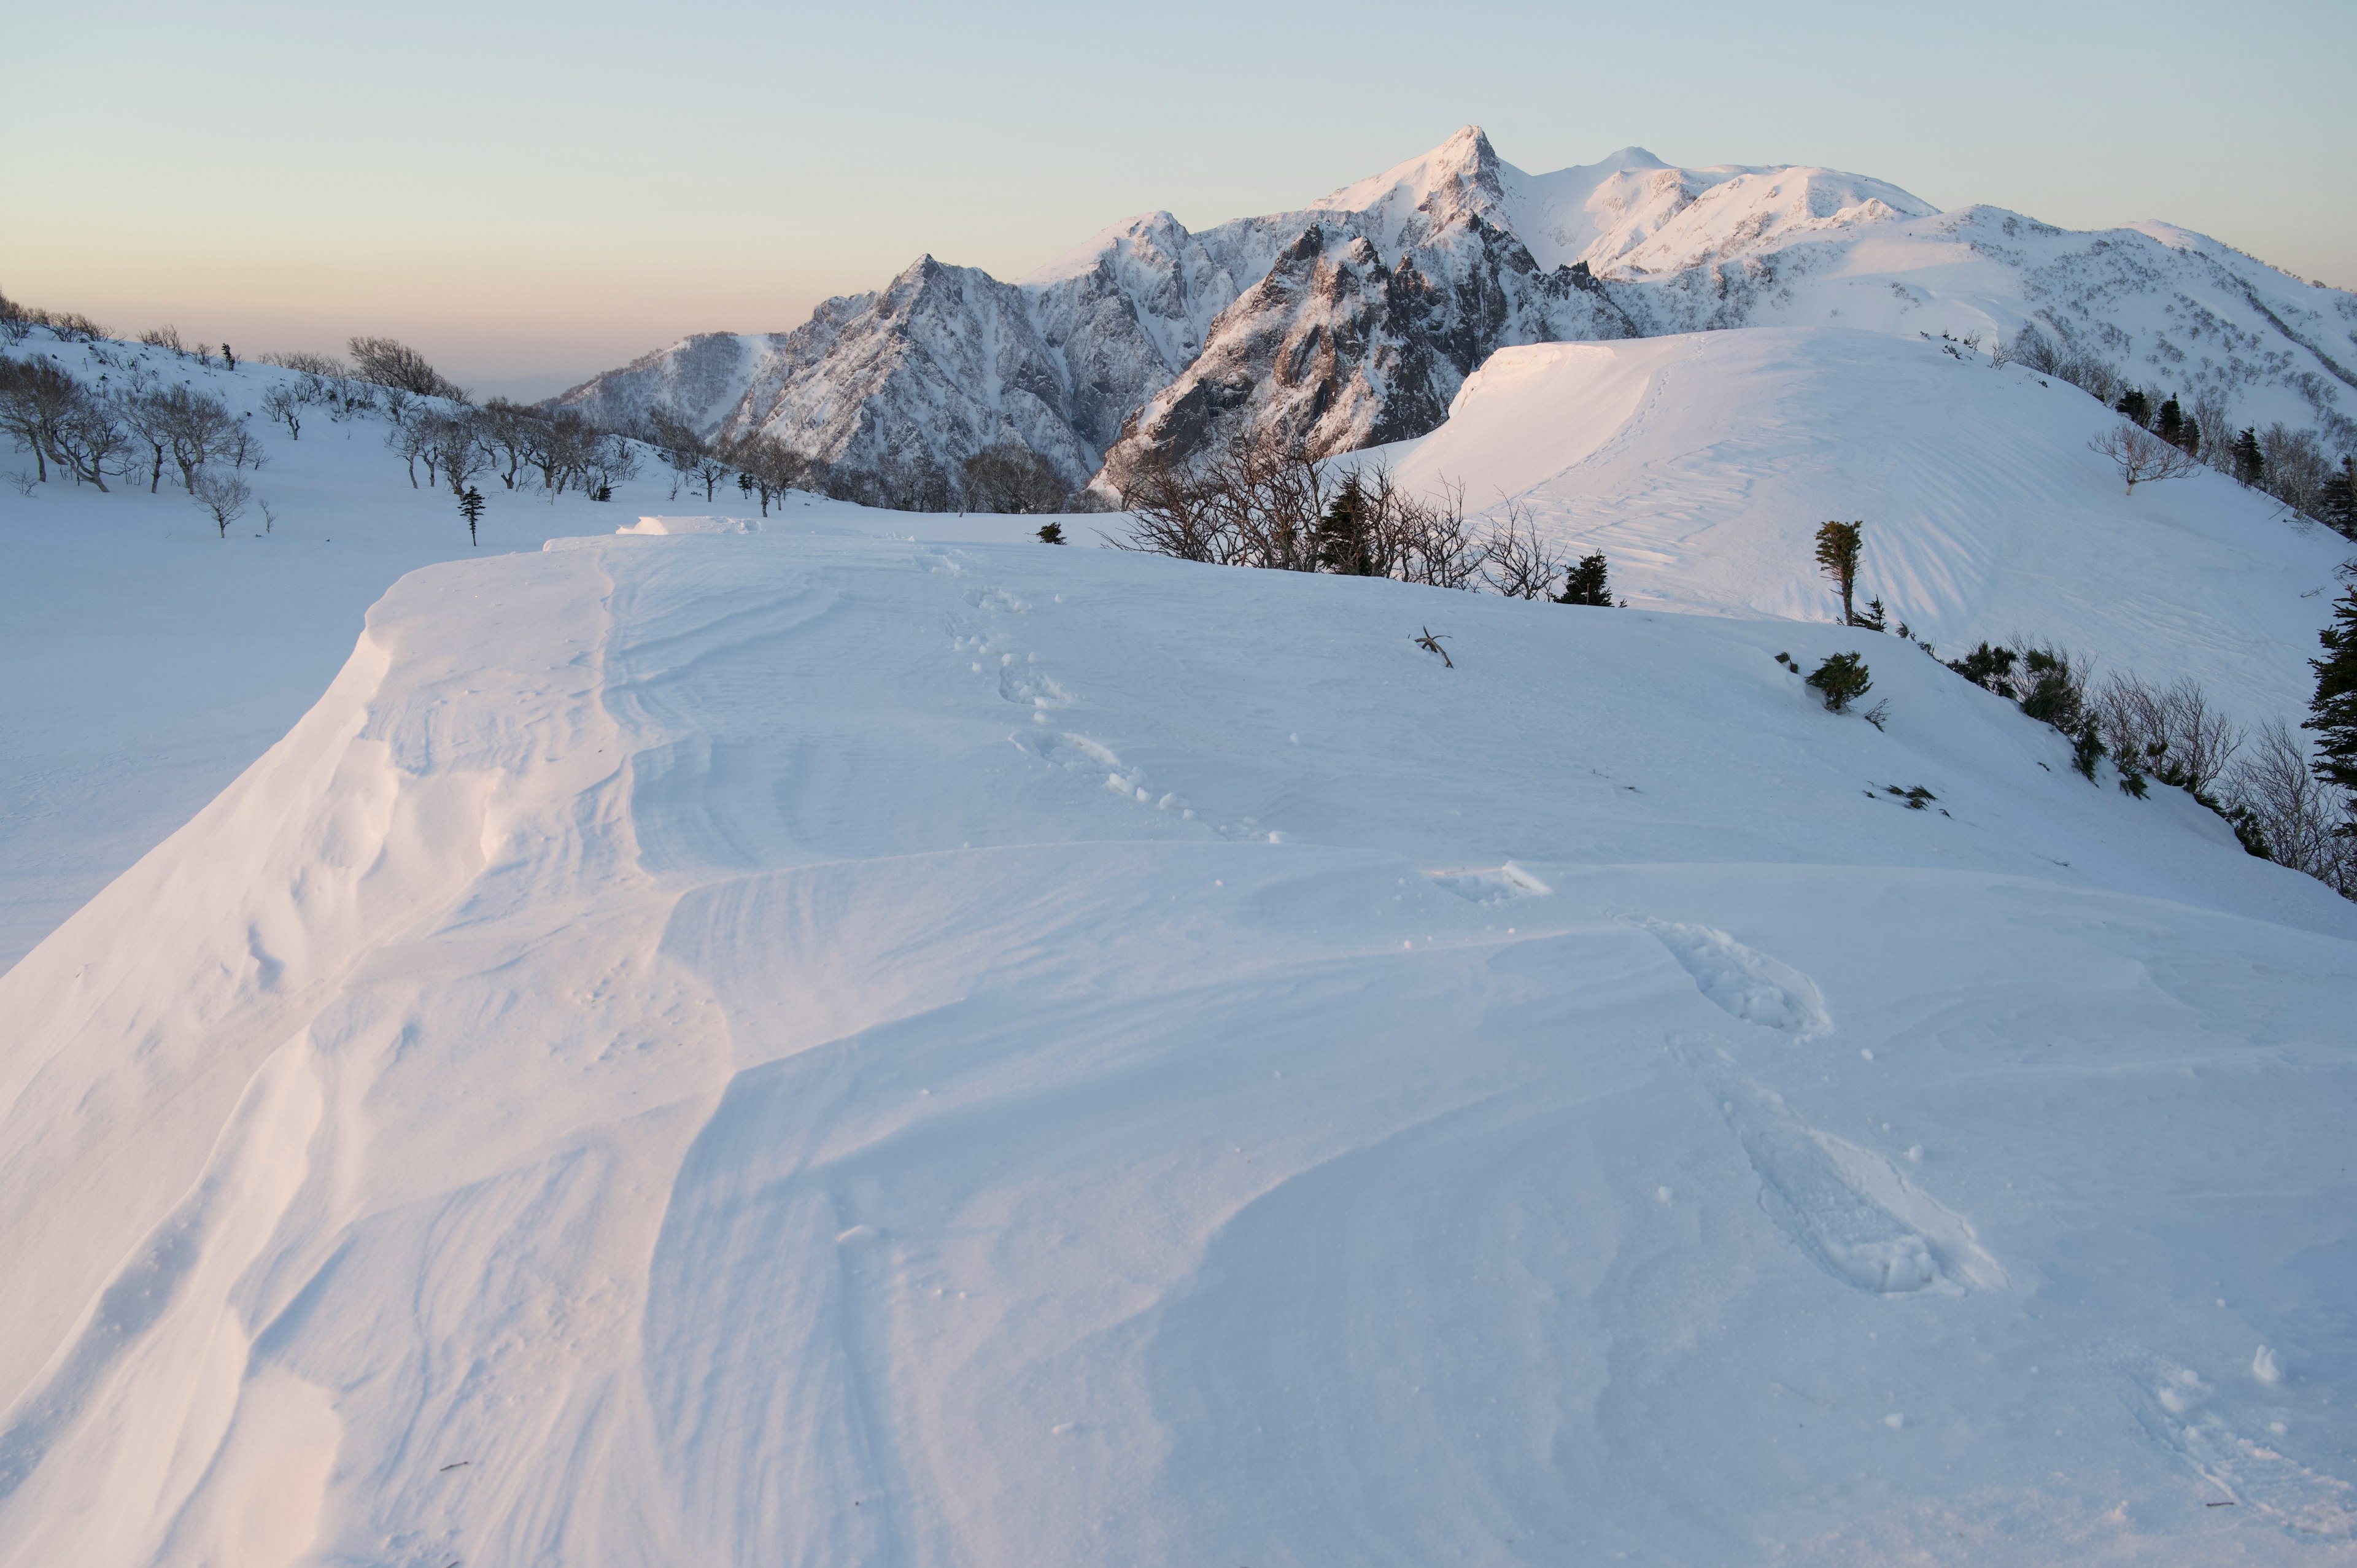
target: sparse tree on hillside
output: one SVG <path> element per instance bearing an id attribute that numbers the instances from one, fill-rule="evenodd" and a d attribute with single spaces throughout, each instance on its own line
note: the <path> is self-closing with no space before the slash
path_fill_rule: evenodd
<path id="1" fill-rule="evenodd" d="M 240 423 L 220 398 L 179 384 L 151 394 L 154 414 L 186 489 L 193 495 L 199 471 L 214 461 L 231 456 L 240 433 Z"/>
<path id="2" fill-rule="evenodd" d="M 468 527 L 470 548 L 478 543 L 478 526 L 485 506 L 484 497 L 470 484 L 457 497 L 457 509 Z"/>
<path id="3" fill-rule="evenodd" d="M 2344 457 L 2339 472 L 2323 486 L 2320 520 L 2345 538 L 2357 542 L 2357 458 Z"/>
<path id="4" fill-rule="evenodd" d="M 48 463 L 57 459 L 57 435 L 82 395 L 79 381 L 49 360 L 32 358 L 22 360 L 0 360 L 0 424 L 19 446 L 29 447 L 36 456 L 38 482 L 47 482 Z"/>
<path id="5" fill-rule="evenodd" d="M 262 409 L 273 420 L 286 426 L 291 439 L 299 441 L 299 430 L 307 402 L 296 388 L 282 384 L 272 388 L 261 401 Z"/>
<path id="6" fill-rule="evenodd" d="M 2187 451 L 2133 423 L 2115 425 L 2091 440 L 2088 449 L 2111 460 L 2126 485 L 2126 493 L 2131 495 L 2138 483 L 2156 482 L 2191 474 L 2199 465 Z"/>
<path id="7" fill-rule="evenodd" d="M 992 513 L 1039 514 L 1064 509 L 1069 489 L 1048 458 L 1028 446 L 1009 440 L 989 446 L 965 459 L 959 469 L 960 488 L 966 509 Z"/>
<path id="8" fill-rule="evenodd" d="M 1564 590 L 1555 602 L 1610 608 L 1614 602 L 1609 588 L 1608 562 L 1604 553 L 1598 550 L 1581 557 L 1566 573 Z"/>
<path id="9" fill-rule="evenodd" d="M 2123 392 L 2115 405 L 2115 411 L 2139 428 L 2148 428 L 2152 420 L 2152 406 L 2148 394 L 2140 389 L 2129 387 Z"/>
<path id="10" fill-rule="evenodd" d="M 355 336 L 347 346 L 356 372 L 361 379 L 418 395 L 464 403 L 466 392 L 436 371 L 420 352 L 388 337 Z"/>
<path id="11" fill-rule="evenodd" d="M 1862 521 L 1846 523 L 1835 521 L 1824 523 L 1816 533 L 1814 559 L 1822 574 L 1834 585 L 1842 601 L 1843 625 L 1856 625 L 1855 593 L 1862 553 Z"/>
<path id="12" fill-rule="evenodd" d="M 1507 502 L 1502 522 L 1492 526 L 1482 544 L 1480 571 L 1485 581 L 1502 596 L 1533 601 L 1550 596 L 1565 567 L 1549 551 L 1518 502 Z"/>
<path id="13" fill-rule="evenodd" d="M 2231 446 L 2231 456 L 2234 476 L 2243 484 L 2255 488 L 2260 486 L 2265 477 L 2266 462 L 2255 428 L 2246 427 Z"/>
<path id="14" fill-rule="evenodd" d="M 224 341 L 221 351 L 225 368 L 233 373 L 237 368 L 237 362 L 232 348 Z"/>
<path id="15" fill-rule="evenodd" d="M 706 450 L 698 456 L 689 477 L 703 487 L 707 504 L 711 503 L 717 487 L 733 470 L 726 459 L 716 451 Z"/>
<path id="16" fill-rule="evenodd" d="M 749 434 L 726 444 L 726 456 L 737 469 L 743 481 L 758 496 L 762 515 L 767 518 L 770 503 L 806 478 L 809 466 L 801 456 L 775 437 Z"/>
<path id="17" fill-rule="evenodd" d="M 1314 528 L 1315 549 L 1320 569 L 1336 575 L 1379 575 L 1369 526 L 1371 509 L 1359 476 L 1354 471 L 1346 478 L 1324 510 Z"/>
<path id="18" fill-rule="evenodd" d="M 2333 622 L 2319 634 L 2326 657 L 2309 660 L 2317 678 L 2309 719 L 2302 726 L 2318 734 L 2319 773 L 2338 789 L 2357 795 L 2357 586 L 2345 591 L 2333 607 Z M 2357 818 L 2345 811 L 2338 832 L 2344 836 L 2357 834 Z"/>
<path id="19" fill-rule="evenodd" d="M 1830 655 L 1817 669 L 1805 678 L 1805 683 L 1819 692 L 1825 706 L 1830 712 L 1842 713 L 1854 702 L 1871 689 L 1870 671 L 1859 653 L 1852 651 Z"/>
<path id="20" fill-rule="evenodd" d="M 163 349 L 176 355 L 185 355 L 187 350 L 183 340 L 176 327 L 168 323 L 142 332 L 138 339 L 142 344 Z"/>
<path id="21" fill-rule="evenodd" d="M 2160 405 L 2153 426 L 2154 432 L 2161 439 L 2193 456 L 2199 456 L 2201 450 L 2201 427 L 2199 420 L 2187 416 L 2176 396 L 2172 395 Z"/>
<path id="22" fill-rule="evenodd" d="M 465 411 L 432 422 L 432 456 L 454 497 L 462 497 L 473 478 L 484 473 L 491 465 L 492 454 L 479 438 L 470 411 Z"/>
<path id="23" fill-rule="evenodd" d="M 671 499 L 676 499 L 682 483 L 695 470 L 698 463 L 707 451 L 707 443 L 684 416 L 671 409 L 659 406 L 649 411 L 645 420 L 645 440 L 653 446 L 672 472 Z"/>
<path id="24" fill-rule="evenodd" d="M 216 522 L 221 538 L 225 539 L 227 527 L 242 516 L 251 499 L 251 487 L 234 476 L 208 469 L 196 474 L 188 487 L 189 495 Z"/>

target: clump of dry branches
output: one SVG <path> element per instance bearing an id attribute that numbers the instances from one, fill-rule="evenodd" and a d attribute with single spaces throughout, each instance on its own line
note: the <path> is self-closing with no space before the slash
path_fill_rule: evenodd
<path id="1" fill-rule="evenodd" d="M 1563 578 L 1566 563 L 1549 552 L 1525 511 L 1509 500 L 1501 523 L 1480 530 L 1467 516 L 1462 486 L 1444 486 L 1437 497 L 1408 493 L 1383 460 L 1350 465 L 1313 456 L 1297 442 L 1266 431 L 1246 434 L 1189 462 L 1156 453 L 1142 456 L 1114 478 L 1128 521 L 1111 542 L 1120 547 L 1209 564 L 1382 577 L 1459 590 L 1486 585 L 1512 597 L 1545 597 Z"/>

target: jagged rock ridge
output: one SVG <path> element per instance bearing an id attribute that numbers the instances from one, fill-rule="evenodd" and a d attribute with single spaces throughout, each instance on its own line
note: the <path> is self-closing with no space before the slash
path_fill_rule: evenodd
<path id="1" fill-rule="evenodd" d="M 2028 323 L 2137 381 L 2232 406 L 2237 418 L 2319 425 L 2338 445 L 2357 445 L 2346 402 L 2357 357 L 2357 295 L 2303 283 L 2214 241 L 2161 223 L 2079 234 L 1988 206 L 1944 212 L 1889 183 L 1815 166 L 1674 168 L 1634 146 L 1588 165 L 1533 176 L 1501 161 L 1480 128 L 1468 125 L 1431 152 L 1297 209 L 1191 232 L 1165 211 L 1119 223 L 1012 285 L 925 256 L 880 292 L 832 298 L 790 334 L 695 336 L 576 388 L 563 401 L 616 418 L 673 404 L 708 432 L 775 435 L 875 499 L 945 505 L 960 462 L 985 447 L 1012 441 L 1041 454 L 1068 479 L 1114 490 L 1124 467 L 1153 453 L 1184 456 L 1237 428 L 1275 430 L 1331 452 L 1419 435 L 1440 423 L 1463 380 L 1501 346 L 1810 322 L 2008 340 Z"/>

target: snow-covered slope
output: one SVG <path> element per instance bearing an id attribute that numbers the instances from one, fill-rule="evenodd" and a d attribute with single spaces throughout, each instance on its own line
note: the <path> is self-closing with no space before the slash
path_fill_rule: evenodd
<path id="1" fill-rule="evenodd" d="M 38 332 L 12 352 L 48 354 L 85 382 L 119 386 L 137 372 L 214 394 L 255 427 L 268 467 L 243 475 L 275 521 L 253 510 L 222 538 L 170 477 L 150 496 L 145 475 L 110 478 L 111 494 L 55 480 L 27 494 L 0 483 L 0 970 L 4 970 L 227 786 L 311 707 L 347 657 L 366 611 L 403 574 L 430 563 L 517 549 L 534 551 L 552 534 L 606 533 L 640 513 L 681 510 L 658 466 L 619 486 L 611 505 L 481 481 L 490 500 L 474 546 L 447 489 L 412 487 L 381 418 L 307 419 L 294 441 L 261 410 L 265 393 L 297 379 L 273 366 L 247 363 L 232 372 L 137 345 L 63 343 Z M 856 526 L 907 532 L 907 520 L 796 495 L 794 508 Z M 935 533 L 961 527 L 979 537 L 1021 538 L 1037 519 L 931 519 Z M 0 446 L 0 473 L 33 468 L 29 455 Z"/>
<path id="2" fill-rule="evenodd" d="M 1728 615 L 1837 619 L 1839 607 L 1813 563 L 1813 533 L 1828 519 L 1865 522 L 1861 589 L 1951 658 L 1980 639 L 2048 639 L 2163 682 L 2190 674 L 2244 719 L 2303 716 L 2313 681 L 2308 668 L 2351 545 L 2211 469 L 2126 493 L 2114 466 L 2086 444 L 2118 419 L 2077 388 L 1937 340 L 1813 327 L 1695 334 L 1613 343 L 1543 345 L 1502 349 L 1465 383 L 1445 424 L 1421 441 L 1388 451 L 1402 478 L 1427 490 L 1461 481 L 1469 506 L 1498 516 L 1513 504 L 1566 553 L 1605 552 L 1617 590 L 1637 604 Z"/>
<path id="3" fill-rule="evenodd" d="M 2072 775 L 2061 739 L 1904 644 L 1867 641 L 1889 729 L 1824 712 L 1770 654 L 1812 661 L 1860 638 L 1832 627 L 1526 604 L 1359 580 L 1223 571 L 1108 552 L 771 531 L 587 541 L 411 574 L 383 601 L 328 696 L 232 788 L 1 979 L 0 1563 L 707 1563 L 2346 1562 L 2357 1523 L 2347 1142 L 2357 914 L 2315 883 L 2244 856 L 2216 820 L 2169 789 L 2143 802 Z"/>
<path id="4" fill-rule="evenodd" d="M 1031 445 L 1076 481 L 1107 456 L 1114 475 L 1149 452 L 1186 452 L 1236 428 L 1282 430 L 1332 452 L 1419 435 L 1437 424 L 1461 382 L 1499 347 L 1788 323 L 2009 339 L 2031 323 L 2061 347 L 2159 392 L 2210 397 L 2236 424 L 2314 425 L 2340 446 L 2357 445 L 2357 295 L 2302 283 L 2211 239 L 2158 221 L 2079 234 L 1992 207 L 1942 212 L 1900 188 L 1862 176 L 1805 166 L 1674 168 L 1634 146 L 1587 166 L 1533 176 L 1500 159 L 1479 127 L 1466 126 L 1432 151 L 1292 211 L 1189 232 L 1165 212 L 1118 224 L 1012 285 L 925 258 L 882 293 L 829 300 L 802 329 L 770 338 L 692 338 L 565 394 L 571 402 L 622 413 L 673 400 L 716 430 L 766 429 L 881 493 L 953 472 L 975 449 L 1005 441 Z M 705 393 L 723 384 L 736 391 L 725 407 Z"/>

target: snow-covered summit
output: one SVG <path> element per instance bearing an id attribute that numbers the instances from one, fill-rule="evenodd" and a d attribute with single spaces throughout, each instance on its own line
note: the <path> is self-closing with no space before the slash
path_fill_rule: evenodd
<path id="1" fill-rule="evenodd" d="M 568 392 L 566 401 L 622 413 L 673 401 L 715 431 L 766 430 L 877 490 L 954 487 L 957 466 L 982 447 L 1013 442 L 1040 452 L 1073 484 L 1153 450 L 1187 449 L 1236 427 L 1279 428 L 1328 451 L 1419 435 L 1438 424 L 1461 381 L 1500 346 L 1774 325 L 1818 324 L 2011 338 L 2026 326 L 2163 392 L 2219 398 L 2244 421 L 2322 427 L 2333 440 L 2350 439 L 2357 295 L 2309 286 L 2214 241 L 2158 222 L 2083 235 L 1986 206 L 1944 212 L 1887 181 L 1813 166 L 1673 167 L 1638 146 L 1582 166 L 1534 175 L 1501 159 L 1480 127 L 1467 124 L 1428 152 L 1290 210 L 1192 231 L 1161 210 L 1114 225 L 1011 285 L 929 261 L 879 293 L 831 299 L 792 334 L 694 338 Z"/>

